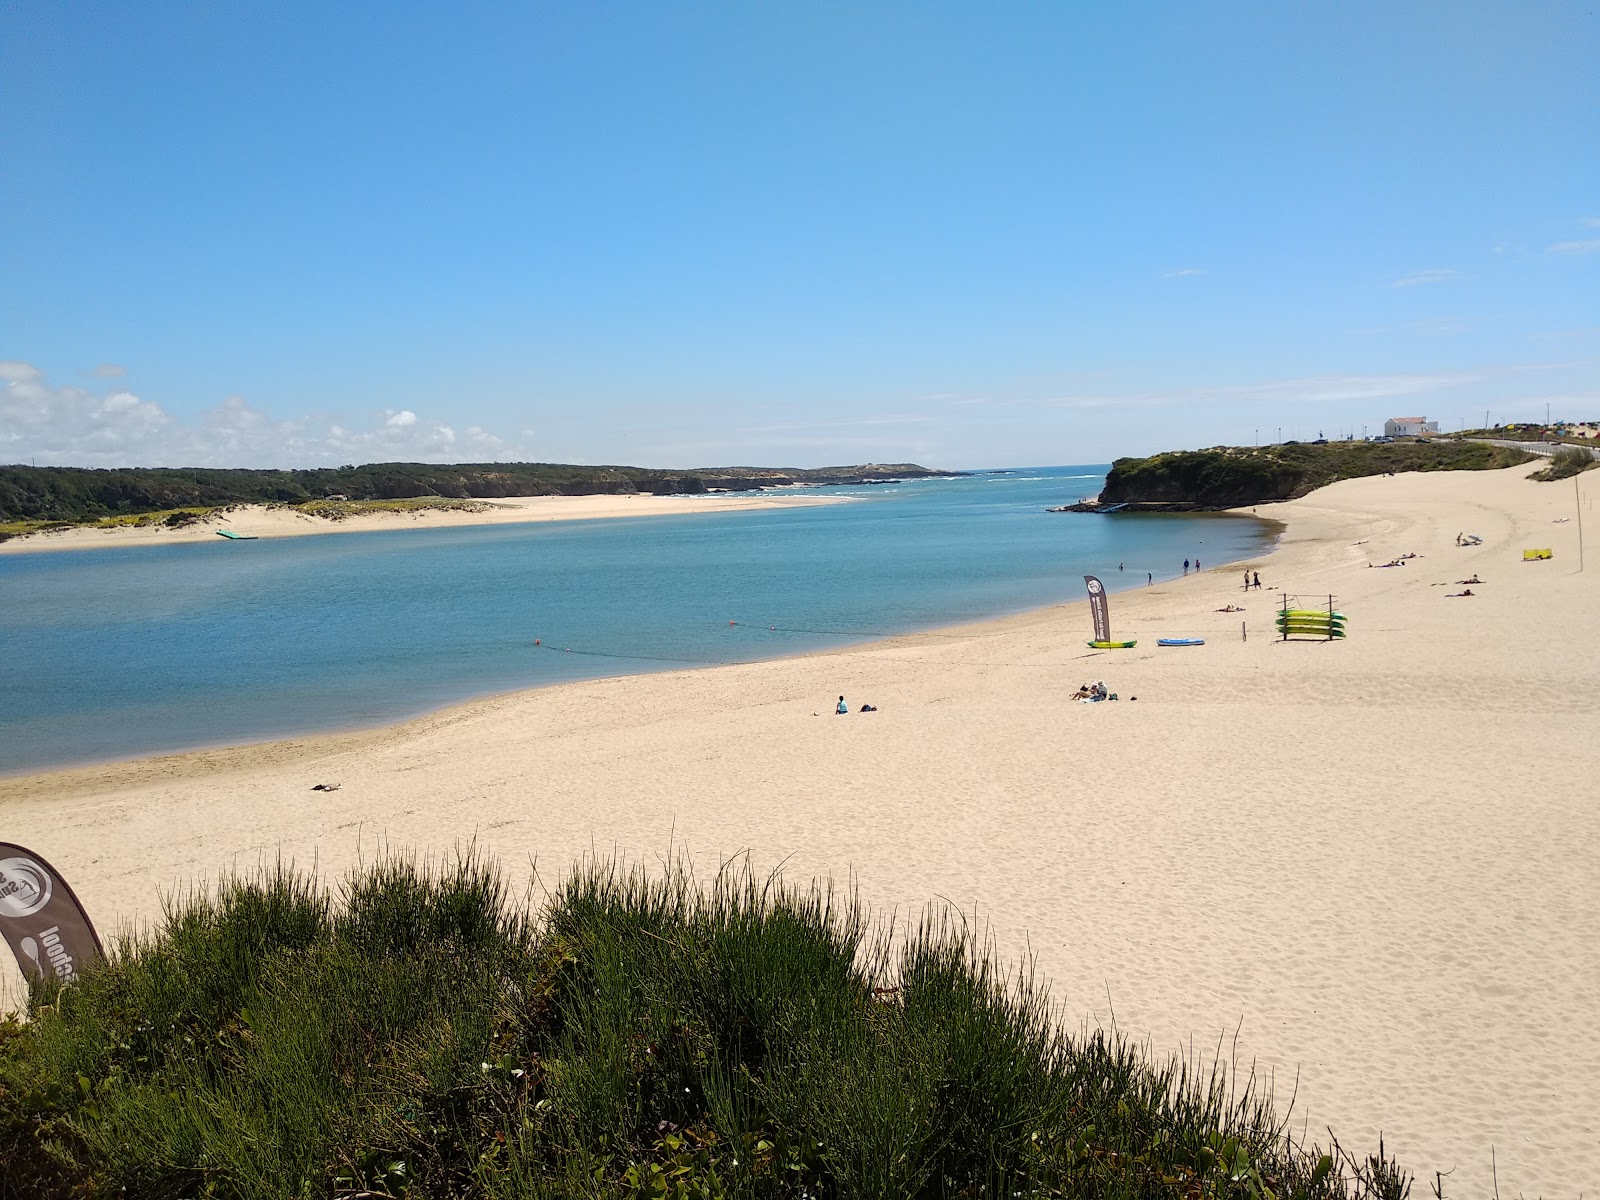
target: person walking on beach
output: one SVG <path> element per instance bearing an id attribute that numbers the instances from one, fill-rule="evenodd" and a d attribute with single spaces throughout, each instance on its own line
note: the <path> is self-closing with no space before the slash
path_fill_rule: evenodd
<path id="1" fill-rule="evenodd" d="M 1248 570 L 1244 572 L 1244 590 L 1249 590 L 1251 586 L 1251 574 Z"/>
<path id="2" fill-rule="evenodd" d="M 836 711 L 836 715 L 844 715 L 848 714 L 849 710 L 844 697 L 841 695 L 838 700 Z"/>
<path id="3" fill-rule="evenodd" d="M 1262 586 L 1262 585 L 1258 571 L 1254 573 L 1254 587 L 1259 590 Z"/>

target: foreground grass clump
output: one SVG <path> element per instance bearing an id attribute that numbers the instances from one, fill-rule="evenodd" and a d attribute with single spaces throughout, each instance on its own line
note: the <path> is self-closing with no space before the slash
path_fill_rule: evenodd
<path id="1" fill-rule="evenodd" d="M 1409 1183 L 1385 1157 L 1322 1156 L 1293 1145 L 1253 1084 L 1175 1061 L 1154 1065 L 1113 1033 L 1062 1036 L 1029 977 L 1005 977 L 963 923 L 935 914 L 898 942 L 868 925 L 856 904 L 731 869 L 703 890 L 681 869 L 656 877 L 590 864 L 551 899 L 539 925 L 509 901 L 498 873 L 475 859 L 432 872 L 393 858 L 356 874 L 335 896 L 285 869 L 173 906 L 157 934 L 121 945 L 112 960 L 69 989 L 35 988 L 28 1022 L 0 1026 L 0 1197 L 1003 1197 L 1405 1197 Z"/>

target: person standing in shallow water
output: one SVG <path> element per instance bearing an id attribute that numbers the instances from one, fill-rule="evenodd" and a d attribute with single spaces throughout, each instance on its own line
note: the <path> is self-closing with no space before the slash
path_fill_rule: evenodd
<path id="1" fill-rule="evenodd" d="M 1153 583 L 1153 572 L 1147 572 L 1147 587 Z"/>
<path id="2" fill-rule="evenodd" d="M 1189 573 L 1190 561 L 1186 558 L 1183 562 L 1183 573 L 1185 576 Z"/>

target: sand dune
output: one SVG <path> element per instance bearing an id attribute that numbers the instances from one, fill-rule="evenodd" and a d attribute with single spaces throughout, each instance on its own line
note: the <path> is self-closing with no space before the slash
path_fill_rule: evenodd
<path id="1" fill-rule="evenodd" d="M 663 496 L 650 494 L 508 497 L 485 501 L 483 510 L 421 510 L 413 512 L 371 512 L 335 520 L 313 516 L 285 506 L 248 505 L 232 509 L 214 518 L 178 530 L 161 526 L 101 528 L 80 527 L 0 541 L 0 554 L 213 541 L 219 528 L 244 536 L 265 538 L 412 528 L 448 527 L 734 511 L 845 502 L 843 497 L 818 495 L 803 489 L 741 493 L 711 493 L 703 495 Z"/>
<path id="2" fill-rule="evenodd" d="M 1348 642 L 1279 642 L 1271 634 L 1272 591 L 1241 591 L 1241 564 L 1111 597 L 1115 633 L 1140 639 L 1134 651 L 1090 652 L 1086 605 L 1077 602 L 1011 619 L 803 658 L 561 686 L 468 704 L 391 729 L 0 780 L 5 836 L 35 847 L 62 868 L 102 926 L 152 917 L 161 891 L 281 855 L 337 873 L 381 842 L 437 852 L 474 838 L 515 870 L 556 874 L 591 848 L 650 858 L 686 845 L 704 871 L 741 848 L 798 876 L 854 874 L 867 901 L 907 915 L 936 895 L 979 915 L 1011 954 L 1031 945 L 1068 1022 L 1114 1020 L 1161 1052 L 1230 1039 L 1294 1101 L 1295 1126 L 1365 1149 L 1379 1138 L 1419 1175 L 1452 1170 L 1447 1195 L 1489 1196 L 1492 1146 L 1502 1195 L 1575 1196 L 1600 1184 L 1600 790 L 1592 761 L 1594 714 L 1600 710 L 1600 572 L 1579 572 L 1573 485 L 1532 484 L 1524 467 L 1502 472 L 1409 475 L 1349 481 L 1261 512 L 1288 522 L 1279 550 L 1252 564 L 1268 587 L 1334 597 L 1351 622 Z M 1121 700 L 1077 705 L 1071 692 L 1102 677 Z M 880 706 L 876 714 L 828 715 L 838 693 Z M 1205 635 L 1204 648 L 1157 649 L 1166 635 Z M 1523 546 L 1552 546 L 1553 561 L 1523 563 Z M 1474 598 L 1445 598 L 1476 571 Z M 1398 568 L 1370 568 L 1408 551 L 1421 556 Z M 1481 547 L 1454 546 L 1463 529 L 1483 536 Z"/>

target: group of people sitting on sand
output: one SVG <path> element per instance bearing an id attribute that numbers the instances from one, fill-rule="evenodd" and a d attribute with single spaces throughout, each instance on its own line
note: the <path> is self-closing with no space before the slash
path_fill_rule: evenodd
<path id="1" fill-rule="evenodd" d="M 841 695 L 838 700 L 835 711 L 836 715 L 847 715 L 850 710 L 846 702 L 845 697 Z M 864 703 L 859 707 L 858 711 L 862 713 L 873 712 L 877 711 L 876 707 L 868 703 Z"/>
<path id="2" fill-rule="evenodd" d="M 1084 683 L 1071 699 L 1086 703 L 1091 703 L 1109 700 L 1118 700 L 1118 695 L 1114 693 L 1109 693 L 1103 679 L 1092 684 Z"/>

